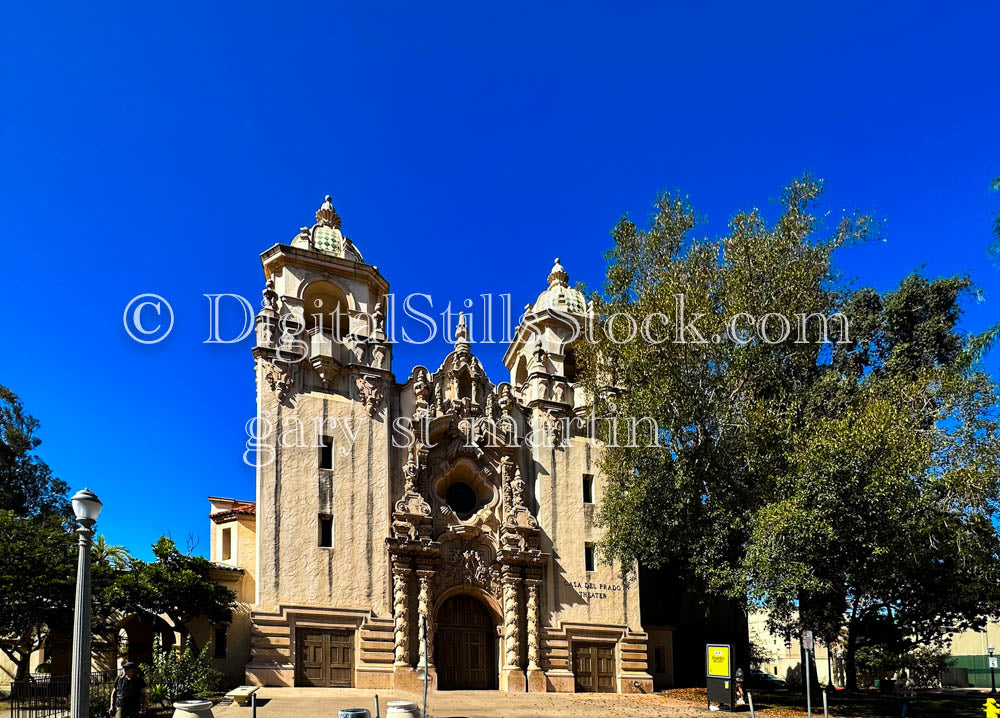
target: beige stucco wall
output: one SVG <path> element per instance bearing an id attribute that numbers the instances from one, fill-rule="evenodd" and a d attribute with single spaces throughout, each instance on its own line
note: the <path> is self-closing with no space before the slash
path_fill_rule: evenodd
<path id="1" fill-rule="evenodd" d="M 370 417 L 362 405 L 339 394 L 304 393 L 296 397 L 294 409 L 278 405 L 274 394 L 263 387 L 264 409 L 272 415 L 275 436 L 300 426 L 302 440 L 290 439 L 287 446 L 280 446 L 276 436 L 271 439 L 274 462 L 258 469 L 259 580 L 257 586 L 257 608 L 274 612 L 280 605 L 307 605 L 370 609 L 387 616 L 390 604 L 390 583 L 387 557 L 384 546 L 390 514 L 388 434 L 384 417 Z M 335 461 L 333 470 L 320 469 L 318 460 L 321 431 L 335 438 Z M 321 548 L 318 541 L 320 513 L 333 516 L 333 548 Z M 350 393 L 344 376 L 344 394 Z"/>
<path id="2" fill-rule="evenodd" d="M 602 530 L 595 526 L 595 514 L 603 496 L 604 482 L 596 464 L 600 449 L 593 440 L 583 437 L 568 439 L 569 448 L 537 447 L 531 453 L 534 491 L 539 509 L 537 517 L 543 532 L 543 550 L 551 554 L 543 613 L 545 625 L 556 627 L 564 623 L 588 623 L 622 625 L 641 632 L 637 581 L 623 582 L 619 566 L 606 564 L 596 550 L 595 572 L 585 571 L 585 544 L 596 544 L 602 538 Z M 584 504 L 582 486 L 584 474 L 594 475 L 594 504 Z"/>

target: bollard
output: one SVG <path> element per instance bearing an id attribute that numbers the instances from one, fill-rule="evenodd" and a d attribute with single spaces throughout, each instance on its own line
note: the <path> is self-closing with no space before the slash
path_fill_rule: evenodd
<path id="1" fill-rule="evenodd" d="M 376 718 L 381 718 L 380 716 L 380 712 L 379 699 L 378 694 L 375 694 L 374 698 L 375 702 L 375 714 Z"/>
<path id="2" fill-rule="evenodd" d="M 827 690 L 824 687 L 823 694 L 823 702 L 824 718 L 828 718 Z"/>
<path id="3" fill-rule="evenodd" d="M 256 692 L 251 695 L 252 718 L 256 718 L 257 714 L 256 697 Z"/>
<path id="4" fill-rule="evenodd" d="M 755 718 L 754 705 L 753 707 L 752 694 L 749 692 L 747 692 L 747 696 L 749 704 L 750 714 L 751 712 L 751 718 Z"/>

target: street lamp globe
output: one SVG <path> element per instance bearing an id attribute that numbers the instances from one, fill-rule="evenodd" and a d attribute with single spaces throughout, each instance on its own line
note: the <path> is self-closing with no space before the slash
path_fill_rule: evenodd
<path id="1" fill-rule="evenodd" d="M 102 508 L 102 504 L 98 497 L 91 491 L 85 488 L 74 495 L 71 500 L 74 512 L 78 521 L 85 526 L 92 526 L 97 520 Z"/>

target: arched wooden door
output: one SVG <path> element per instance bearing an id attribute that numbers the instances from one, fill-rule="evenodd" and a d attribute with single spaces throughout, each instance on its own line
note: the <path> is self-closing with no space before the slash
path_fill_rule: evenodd
<path id="1" fill-rule="evenodd" d="M 498 685 L 498 671 L 496 663 L 496 630 L 494 622 L 485 606 L 473 596 L 457 595 L 445 601 L 439 609 L 435 634 L 435 660 L 438 678 L 438 688 L 442 690 L 473 689 L 496 689 Z"/>

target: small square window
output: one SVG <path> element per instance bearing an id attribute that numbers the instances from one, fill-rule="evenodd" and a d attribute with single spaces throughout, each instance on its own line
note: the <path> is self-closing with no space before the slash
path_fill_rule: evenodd
<path id="1" fill-rule="evenodd" d="M 322 436 L 320 439 L 319 468 L 332 470 L 334 461 L 333 441 L 332 437 Z"/>
<path id="2" fill-rule="evenodd" d="M 325 548 L 331 548 L 333 545 L 333 518 L 329 515 L 319 515 L 319 546 Z"/>
<path id="3" fill-rule="evenodd" d="M 583 502 L 586 504 L 594 504 L 594 477 L 589 474 L 584 474 L 582 486 L 583 492 Z"/>
<path id="4" fill-rule="evenodd" d="M 225 626 L 215 628 L 214 653 L 214 657 L 218 659 L 222 659 L 226 658 L 227 652 L 227 630 Z"/>
<path id="5" fill-rule="evenodd" d="M 585 544 L 585 570 L 588 572 L 594 572 L 596 569 L 594 548 L 593 544 Z"/>
<path id="6" fill-rule="evenodd" d="M 222 531 L 222 545 L 221 552 L 223 561 L 229 561 L 232 557 L 232 528 L 224 528 Z"/>

